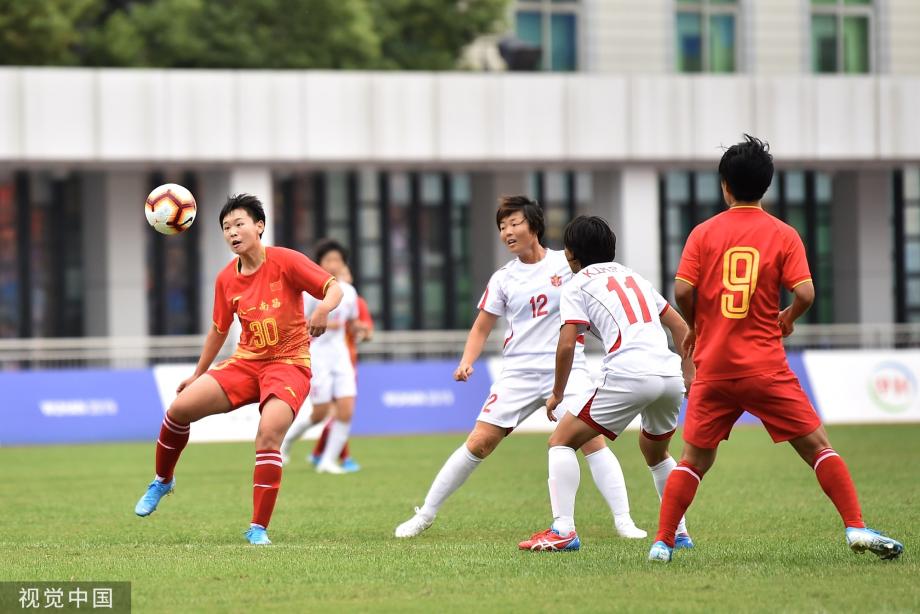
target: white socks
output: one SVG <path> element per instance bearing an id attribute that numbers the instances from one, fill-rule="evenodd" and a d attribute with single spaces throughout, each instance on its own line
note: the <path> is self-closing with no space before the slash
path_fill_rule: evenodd
<path id="1" fill-rule="evenodd" d="M 308 411 L 305 415 L 301 416 L 300 412 L 297 417 L 289 428 L 283 440 L 279 450 L 281 454 L 285 458 L 289 456 L 290 449 L 293 444 L 303 436 L 303 434 L 317 423 L 312 422 Z"/>
<path id="2" fill-rule="evenodd" d="M 667 480 L 673 468 L 677 466 L 677 462 L 670 456 L 657 465 L 648 467 L 651 473 L 660 499 L 662 497 Z M 687 534 L 685 517 L 682 517 L 677 527 L 676 534 Z"/>
<path id="3" fill-rule="evenodd" d="M 575 499 L 580 481 L 580 469 L 574 449 L 564 446 L 554 446 L 549 449 L 548 455 L 549 477 L 548 482 L 552 512 L 554 517 L 553 528 L 561 535 L 567 535 L 575 529 L 574 517 Z"/>
<path id="4" fill-rule="evenodd" d="M 624 476 L 619 461 L 611 450 L 606 446 L 600 450 L 585 456 L 595 483 L 610 509 L 616 523 L 632 525 L 628 499 Z"/>
<path id="5" fill-rule="evenodd" d="M 350 428 L 350 422 L 343 422 L 336 419 L 332 421 L 327 440 L 326 446 L 320 459 L 318 466 L 323 466 L 330 463 L 336 464 L 341 453 L 348 439 Z"/>
<path id="6" fill-rule="evenodd" d="M 417 512 L 428 520 L 433 520 L 440 508 L 449 496 L 459 488 L 482 461 L 468 450 L 465 443 L 454 451 L 444 464 L 434 480 L 425 499 L 424 505 Z"/>

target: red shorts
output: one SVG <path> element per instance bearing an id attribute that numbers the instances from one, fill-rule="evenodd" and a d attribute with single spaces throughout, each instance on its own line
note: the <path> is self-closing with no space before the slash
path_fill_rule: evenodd
<path id="1" fill-rule="evenodd" d="M 821 426 L 821 422 L 793 372 L 787 369 L 778 372 L 754 375 L 737 379 L 701 381 L 692 384 L 689 396 L 683 437 L 686 442 L 700 448 L 715 449 L 722 440 L 728 439 L 733 425 L 743 412 L 747 411 L 762 421 L 773 441 L 777 443 L 808 435 Z"/>
<path id="2" fill-rule="evenodd" d="M 311 373 L 310 368 L 281 362 L 259 361 L 231 358 L 214 365 L 207 373 L 217 381 L 229 399 L 233 409 L 258 401 L 260 411 L 270 396 L 274 396 L 288 404 L 296 415 L 304 401 L 309 397 Z"/>

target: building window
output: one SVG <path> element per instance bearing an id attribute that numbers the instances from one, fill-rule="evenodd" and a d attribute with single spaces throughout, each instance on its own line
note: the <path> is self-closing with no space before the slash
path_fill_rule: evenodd
<path id="1" fill-rule="evenodd" d="M 898 322 L 920 322 L 920 167 L 909 167 L 895 172 L 894 181 L 894 223 L 896 310 L 896 318 Z"/>
<path id="2" fill-rule="evenodd" d="M 201 224 L 194 224 L 185 231 L 177 235 L 168 236 L 153 232 L 147 233 L 148 289 L 148 327 L 150 335 L 187 335 L 200 333 L 200 245 Z M 168 176 L 162 173 L 153 173 L 150 178 L 150 189 L 171 182 L 185 186 L 201 201 L 202 197 L 195 174 L 190 172 L 176 176 Z"/>
<path id="3" fill-rule="evenodd" d="M 466 304 L 472 300 L 469 273 L 469 179 L 467 175 L 438 172 L 381 172 L 366 170 L 362 171 L 300 173 L 276 178 L 275 190 L 278 209 L 276 235 L 278 243 L 311 255 L 316 241 L 323 237 L 335 238 L 350 248 L 350 265 L 357 290 L 367 301 L 377 325 L 383 329 L 439 329 L 462 328 L 471 324 L 466 311 L 457 309 L 457 304 Z"/>
<path id="4" fill-rule="evenodd" d="M 739 46 L 737 40 L 739 10 L 737 0 L 677 0 L 676 31 L 676 64 L 678 72 L 689 73 L 732 73 L 737 71 Z"/>
<path id="5" fill-rule="evenodd" d="M 35 172 L 0 173 L 0 305 L 0 337 L 73 337 L 82 335 L 84 310 L 81 187 L 79 174 L 73 173 Z"/>
<path id="6" fill-rule="evenodd" d="M 517 38 L 541 48 L 542 52 L 541 70 L 569 72 L 578 70 L 578 14 L 579 8 L 577 0 L 520 0 L 516 3 L 515 18 L 515 29 Z"/>
<path id="7" fill-rule="evenodd" d="M 831 226 L 831 178 L 829 174 L 810 171 L 778 171 L 763 201 L 765 209 L 796 228 L 803 240 L 816 290 L 815 306 L 803 317 L 810 323 L 833 323 L 833 268 Z M 672 171 L 660 177 L 662 294 L 672 298 L 674 278 L 687 237 L 695 226 L 725 209 L 718 172 Z M 787 306 L 791 301 L 791 295 L 785 292 L 781 302 Z"/>
<path id="8" fill-rule="evenodd" d="M 549 248 L 563 250 L 563 235 L 565 227 L 576 215 L 579 207 L 588 207 L 592 199 L 591 173 L 559 170 L 550 171 L 531 171 L 527 177 L 528 192 L 543 208 L 546 227 L 544 237 L 544 244 Z"/>
<path id="9" fill-rule="evenodd" d="M 832 179 L 828 173 L 809 171 L 777 171 L 769 190 L 763 200 L 766 209 L 795 228 L 798 232 L 804 243 L 816 293 L 814 305 L 803 317 L 806 323 L 834 323 L 834 300 L 832 238 Z M 792 294 L 784 291 L 782 301 L 784 307 L 792 303 Z"/>
<path id="10" fill-rule="evenodd" d="M 872 55 L 873 7 L 873 0 L 811 0 L 811 57 L 812 71 L 816 73 L 867 73 L 872 70 L 873 54 Z"/>

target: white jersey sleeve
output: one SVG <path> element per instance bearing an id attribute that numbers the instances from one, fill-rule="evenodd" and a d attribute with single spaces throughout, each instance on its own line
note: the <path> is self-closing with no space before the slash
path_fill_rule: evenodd
<path id="1" fill-rule="evenodd" d="M 575 324 L 579 326 L 579 330 L 586 328 L 590 328 L 590 319 L 587 313 L 587 307 L 585 303 L 584 296 L 576 284 L 568 284 L 563 287 L 560 302 L 560 322 L 562 325 L 567 324 Z"/>
<path id="2" fill-rule="evenodd" d="M 502 317 L 506 315 L 506 307 L 507 305 L 502 284 L 505 268 L 503 268 L 493 274 L 488 283 L 479 303 L 478 308 L 498 317 Z"/>

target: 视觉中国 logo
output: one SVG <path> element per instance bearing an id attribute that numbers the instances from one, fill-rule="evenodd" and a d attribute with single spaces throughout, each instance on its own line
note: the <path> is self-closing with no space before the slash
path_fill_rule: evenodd
<path id="1" fill-rule="evenodd" d="M 868 383 L 869 395 L 879 408 L 889 413 L 900 413 L 910 408 L 917 398 L 918 392 L 917 378 L 913 372 L 905 365 L 899 362 L 887 361 L 878 364 L 870 373 Z"/>

